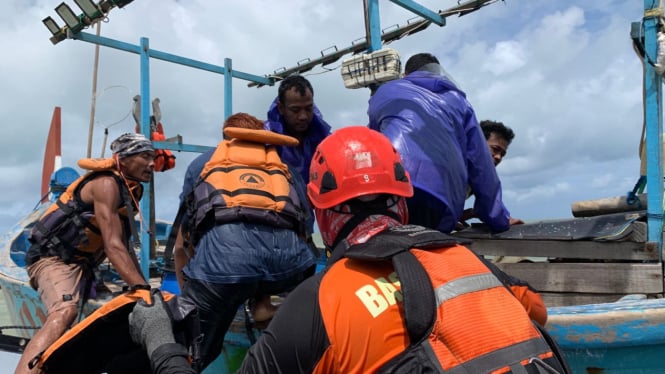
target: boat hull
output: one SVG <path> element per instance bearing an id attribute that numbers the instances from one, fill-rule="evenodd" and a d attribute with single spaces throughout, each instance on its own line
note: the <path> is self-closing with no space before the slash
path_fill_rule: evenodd
<path id="1" fill-rule="evenodd" d="M 610 303 L 548 308 L 549 316 L 547 329 L 562 349 L 572 368 L 574 373 L 663 373 L 662 355 L 665 350 L 665 299 L 645 299 L 640 296 L 628 296 L 617 302 Z"/>

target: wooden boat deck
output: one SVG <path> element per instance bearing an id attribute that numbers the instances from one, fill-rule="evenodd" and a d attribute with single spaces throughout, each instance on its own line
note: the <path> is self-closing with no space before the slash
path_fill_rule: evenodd
<path id="1" fill-rule="evenodd" d="M 455 233 L 456 236 L 472 239 L 471 248 L 478 253 L 496 261 L 497 266 L 509 274 L 524 280 L 541 293 L 548 306 L 565 306 L 616 301 L 627 295 L 639 294 L 649 298 L 659 298 L 663 296 L 663 271 L 656 244 L 646 241 L 646 225 L 644 211 L 591 217 L 544 221 L 515 226 L 506 232 L 498 234 L 491 234 L 485 226 L 480 225 Z"/>

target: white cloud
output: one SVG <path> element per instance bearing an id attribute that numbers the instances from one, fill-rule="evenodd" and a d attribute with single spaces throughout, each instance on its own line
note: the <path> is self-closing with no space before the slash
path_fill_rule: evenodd
<path id="1" fill-rule="evenodd" d="M 488 52 L 488 58 L 482 66 L 483 70 L 487 70 L 498 76 L 507 73 L 513 72 L 519 69 L 525 65 L 526 54 L 522 47 L 518 42 L 512 41 L 505 41 L 499 42 Z"/>

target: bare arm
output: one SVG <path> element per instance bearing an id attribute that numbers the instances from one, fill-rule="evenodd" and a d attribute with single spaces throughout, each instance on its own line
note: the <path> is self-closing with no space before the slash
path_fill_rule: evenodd
<path id="1" fill-rule="evenodd" d="M 176 276 L 181 291 L 184 285 L 184 279 L 182 271 L 184 267 L 188 264 L 191 255 L 189 252 L 189 248 L 185 248 L 184 244 L 184 240 L 182 230 L 179 230 L 176 239 L 173 252 Z"/>
<path id="2" fill-rule="evenodd" d="M 132 258 L 123 239 L 123 233 L 122 224 L 119 216 L 118 207 L 120 203 L 120 195 L 119 188 L 115 179 L 111 177 L 104 176 L 94 179 L 88 186 L 91 188 L 82 190 L 82 197 L 85 202 L 87 196 L 93 201 L 96 220 L 100 228 L 103 241 L 105 254 L 121 277 L 128 285 L 147 284 L 139 269 L 137 260 L 135 254 Z"/>

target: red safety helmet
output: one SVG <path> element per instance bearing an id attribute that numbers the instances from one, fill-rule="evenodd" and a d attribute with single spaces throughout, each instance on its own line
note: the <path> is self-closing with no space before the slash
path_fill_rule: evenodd
<path id="1" fill-rule="evenodd" d="M 323 140 L 318 146 L 310 166 L 310 181 L 307 186 L 308 195 L 315 208 L 326 209 L 355 198 L 375 194 L 387 194 L 408 197 L 413 196 L 413 190 L 408 172 L 404 169 L 400 156 L 388 139 L 380 133 L 363 126 L 352 126 L 337 130 L 331 135 Z"/>

